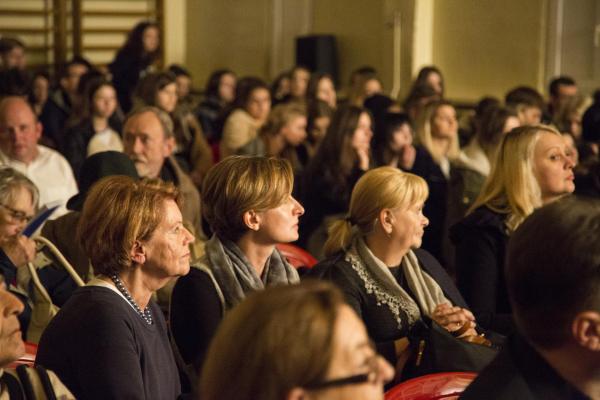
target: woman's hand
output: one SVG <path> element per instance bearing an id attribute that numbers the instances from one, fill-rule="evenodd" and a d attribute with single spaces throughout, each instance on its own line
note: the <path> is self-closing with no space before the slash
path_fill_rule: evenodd
<path id="1" fill-rule="evenodd" d="M 416 148 L 410 144 L 409 144 L 402 147 L 399 153 L 399 166 L 404 170 L 410 170 L 413 168 L 416 157 Z"/>
<path id="2" fill-rule="evenodd" d="M 20 235 L 20 236 L 11 238 L 1 244 L 2 249 L 14 265 L 18 267 L 22 266 L 35 259 L 36 251 L 36 246 L 33 240 L 25 236 Z"/>
<path id="3" fill-rule="evenodd" d="M 370 159 L 369 152 L 369 148 L 370 147 L 366 146 L 365 147 L 357 148 L 356 151 L 359 163 L 359 168 L 364 171 L 366 171 L 369 169 Z"/>
<path id="4" fill-rule="evenodd" d="M 472 326 L 459 336 L 461 337 L 465 336 L 478 335 L 475 329 L 475 319 L 473 315 L 469 310 L 455 306 L 451 306 L 446 303 L 438 305 L 431 316 L 434 321 L 450 332 L 456 331 L 462 328 L 466 324 L 468 323 Z"/>

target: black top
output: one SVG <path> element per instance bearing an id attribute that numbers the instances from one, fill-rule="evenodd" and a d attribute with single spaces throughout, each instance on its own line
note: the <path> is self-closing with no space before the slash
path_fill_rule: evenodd
<path id="1" fill-rule="evenodd" d="M 565 380 L 520 336 L 515 336 L 510 338 L 497 356 L 477 377 L 461 396 L 460 400 L 477 400 L 481 399 L 494 400 L 536 400 L 540 399 L 547 400 L 585 400 L 589 398 Z"/>
<path id="2" fill-rule="evenodd" d="M 506 248 L 509 239 L 505 223 L 505 214 L 499 214 L 482 205 L 450 229 L 450 238 L 455 247 L 455 264 L 458 286 L 474 313 L 479 324 L 485 328 L 504 334 L 510 333 L 513 329 L 512 313 L 504 276 L 504 268 Z"/>
<path id="3" fill-rule="evenodd" d="M 328 171 L 315 168 L 315 165 L 309 164 L 309 166 L 304 172 L 299 190 L 301 202 L 305 209 L 305 213 L 300 220 L 300 244 L 305 247 L 310 236 L 321 224 L 325 217 L 348 212 L 348 210 L 352 191 L 357 181 L 366 172 L 355 166 L 344 182 L 335 182 L 334 179 Z M 311 162 L 315 162 L 314 158 Z"/>
<path id="4" fill-rule="evenodd" d="M 166 324 L 159 308 L 152 300 L 149 304 L 154 323 L 149 326 L 122 297 L 109 288 L 93 286 L 86 286 L 77 290 L 48 326 L 40 340 L 36 363 L 54 371 L 77 399 L 175 399 L 181 392 L 177 369 L 167 335 Z"/>
<path id="5" fill-rule="evenodd" d="M 354 309 L 365 324 L 370 337 L 376 344 L 379 352 L 394 365 L 396 361 L 394 341 L 407 336 L 410 327 L 406 325 L 399 327 L 395 317 L 387 306 L 379 304 L 374 293 L 367 291 L 363 281 L 345 258 L 345 253 L 341 252 L 317 264 L 308 274 L 307 277 L 326 279 L 335 283 L 343 292 L 349 305 Z M 418 249 L 414 250 L 421 267 L 426 272 L 436 281 L 443 291 L 447 299 L 457 306 L 467 308 L 467 305 L 450 278 L 434 257 L 425 250 Z M 397 279 L 403 277 L 398 268 L 392 268 L 392 272 Z M 400 320 L 407 321 L 406 314 L 401 310 Z M 399 284 L 406 289 L 407 285 L 400 279 Z"/>
<path id="6" fill-rule="evenodd" d="M 207 353 L 209 345 L 224 314 L 222 305 L 213 282 L 207 273 L 199 269 L 192 267 L 187 275 L 178 279 L 173 290 L 171 300 L 170 326 L 174 341 L 185 363 L 193 365 L 195 369 L 199 371 Z"/>
<path id="7" fill-rule="evenodd" d="M 424 205 L 423 213 L 429 220 L 429 224 L 424 233 L 421 247 L 429 252 L 443 265 L 445 265 L 443 254 L 443 240 L 446 229 L 445 223 L 446 219 L 448 198 L 448 182 L 440 167 L 433 159 L 426 149 L 421 146 L 416 146 L 416 153 L 415 162 L 412 169 L 408 171 L 425 179 L 429 188 L 429 196 Z"/>
<path id="8" fill-rule="evenodd" d="M 50 94 L 42 110 L 39 120 L 43 127 L 43 137 L 47 139 L 43 143 L 61 151 L 65 143 L 65 131 L 66 123 L 72 111 L 69 96 L 65 91 L 60 88 Z"/>

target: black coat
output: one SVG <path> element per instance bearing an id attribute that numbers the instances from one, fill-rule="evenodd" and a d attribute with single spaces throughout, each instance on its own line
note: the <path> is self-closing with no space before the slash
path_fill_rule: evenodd
<path id="1" fill-rule="evenodd" d="M 542 400 L 583 400 L 588 398 L 566 381 L 521 337 L 516 335 L 510 338 L 497 356 L 477 377 L 461 396 L 460 400 L 477 400 L 481 399 L 492 400 Z"/>
<path id="2" fill-rule="evenodd" d="M 448 182 L 440 167 L 433 159 L 426 149 L 420 146 L 416 147 L 417 152 L 414 165 L 412 169 L 408 171 L 425 179 L 429 188 L 429 196 L 425 203 L 423 213 L 429 220 L 429 224 L 423 235 L 422 248 L 430 252 L 443 265 L 445 265 L 443 254 L 443 240 L 446 229 L 445 224 L 446 220 L 448 197 Z"/>
<path id="3" fill-rule="evenodd" d="M 395 317 L 388 307 L 379 305 L 375 293 L 369 293 L 365 287 L 363 281 L 345 258 L 345 253 L 340 252 L 316 265 L 306 276 L 309 277 L 329 280 L 336 284 L 343 292 L 347 302 L 356 312 L 366 325 L 370 338 L 375 341 L 378 351 L 394 365 L 396 361 L 394 341 L 408 335 L 409 326 L 399 327 Z M 414 252 L 422 269 L 426 272 L 436 281 L 443 291 L 447 299 L 457 306 L 467 308 L 467 304 L 449 276 L 433 256 L 424 250 L 416 249 Z"/>
<path id="4" fill-rule="evenodd" d="M 455 247 L 455 264 L 458 287 L 473 311 L 479 324 L 485 328 L 504 334 L 510 333 L 513 329 L 512 312 L 509 300 L 504 274 L 504 267 L 507 244 L 509 239 L 505 223 L 505 215 L 497 213 L 482 205 L 450 229 L 450 238 Z"/>

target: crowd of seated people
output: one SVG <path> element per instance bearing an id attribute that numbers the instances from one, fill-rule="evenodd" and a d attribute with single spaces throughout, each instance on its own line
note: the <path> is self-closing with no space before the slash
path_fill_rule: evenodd
<path id="1" fill-rule="evenodd" d="M 514 393 L 538 393 L 546 378 L 564 398 L 598 398 L 598 349 L 597 256 L 584 232 L 596 233 L 600 192 L 600 89 L 591 100 L 580 93 L 575 79 L 563 75 L 550 81 L 548 102 L 533 86 L 509 87 L 503 100 L 483 96 L 469 116 L 450 100 L 442 71 L 434 65 L 421 68 L 404 99 L 390 98 L 375 68 L 365 65 L 354 70 L 345 88 L 332 75 L 297 64 L 270 82 L 223 68 L 211 73 L 201 91 L 194 90 L 193 75 L 183 64 L 159 69 L 160 28 L 148 20 L 135 26 L 108 66 L 95 65 L 79 55 L 56 67 L 54 75 L 27 67 L 27 46 L 18 39 L 0 37 L 0 279 L 0 300 L 10 327 L 20 321 L 19 339 L 40 341 L 36 362 L 47 370 L 54 388 L 76 398 L 172 399 L 188 395 L 203 399 L 309 399 L 350 398 L 381 399 L 385 388 L 421 373 L 414 361 L 420 351 L 414 335 L 439 328 L 454 341 L 484 345 L 499 356 L 483 373 L 466 394 L 476 399 L 506 374 L 505 365 L 540 366 L 543 376 L 524 375 Z M 55 257 L 39 247 L 25 228 L 38 211 L 58 206 L 38 232 L 56 245 L 86 285 L 79 288 Z M 307 250 L 319 263 L 308 272 L 295 269 L 276 246 L 286 243 Z M 32 286 L 37 274 L 57 312 L 39 320 L 39 298 Z M 4 365 L 20 355 L 20 342 L 14 352 L 0 358 Z M 586 368 L 568 368 L 579 355 Z M 574 285 L 588 288 L 579 295 Z M 550 287 L 562 294 L 553 298 Z"/>

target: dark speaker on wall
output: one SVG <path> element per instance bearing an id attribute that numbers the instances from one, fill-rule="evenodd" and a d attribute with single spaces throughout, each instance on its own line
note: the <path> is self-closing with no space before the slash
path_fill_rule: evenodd
<path id="1" fill-rule="evenodd" d="M 296 38 L 296 65 L 304 66 L 308 68 L 313 72 L 319 72 L 331 74 L 335 82 L 338 83 L 338 62 L 335 35 L 311 35 Z"/>

